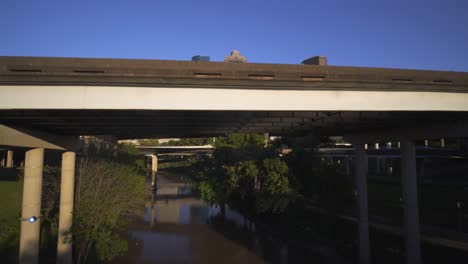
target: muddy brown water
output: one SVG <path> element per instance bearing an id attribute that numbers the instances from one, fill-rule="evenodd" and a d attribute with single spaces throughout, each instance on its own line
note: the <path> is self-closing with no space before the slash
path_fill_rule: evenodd
<path id="1" fill-rule="evenodd" d="M 135 220 L 128 232 L 128 239 L 129 249 L 127 253 L 113 261 L 113 263 L 146 263 L 169 264 L 196 263 L 204 264 L 233 263 L 251 264 L 272 263 L 276 264 L 299 263 L 324 263 L 322 257 L 305 249 L 298 249 L 287 245 L 282 241 L 256 231 L 256 225 L 246 217 L 226 206 L 225 216 L 221 217 L 221 211 L 219 207 L 211 206 L 198 197 L 191 193 L 191 186 L 185 183 L 175 182 L 166 178 L 164 174 L 160 174 L 155 199 L 147 203 L 143 219 Z M 334 261 L 330 262 L 325 263 L 340 263 Z"/>
<path id="2" fill-rule="evenodd" d="M 222 230 L 215 228 L 213 221 L 220 213 L 220 209 L 214 206 L 210 206 L 198 197 L 191 195 L 190 185 L 171 181 L 162 176 L 159 180 L 156 198 L 153 202 L 147 203 L 143 219 L 136 220 L 128 234 L 129 251 L 123 256 L 117 259 L 114 263 L 147 263 L 170 264 L 195 263 L 250 263 L 254 264 L 267 263 L 246 242 L 249 230 L 239 241 L 226 237 Z M 226 213 L 226 220 L 233 223 L 230 227 L 234 229 L 239 227 L 243 233 L 244 220 L 243 216 L 234 211 L 228 209 Z M 249 227 L 253 228 L 252 223 L 246 223 Z"/>

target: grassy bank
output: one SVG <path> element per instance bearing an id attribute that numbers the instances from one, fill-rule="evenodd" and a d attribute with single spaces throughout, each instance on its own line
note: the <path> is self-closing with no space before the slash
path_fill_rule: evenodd
<path id="1" fill-rule="evenodd" d="M 15 262 L 17 255 L 19 242 L 20 220 L 22 196 L 22 189 L 23 185 L 22 181 L 0 181 L 0 206 L 1 210 L 0 219 L 0 257 L 3 263 Z"/>

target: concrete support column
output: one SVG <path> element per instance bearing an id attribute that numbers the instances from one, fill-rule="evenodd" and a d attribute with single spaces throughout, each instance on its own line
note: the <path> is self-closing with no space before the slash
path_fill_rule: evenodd
<path id="1" fill-rule="evenodd" d="M 387 174 L 389 175 L 393 175 L 393 168 L 394 164 L 393 163 L 393 159 L 391 158 L 388 159 L 389 163 L 389 164 L 387 168 Z"/>
<path id="2" fill-rule="evenodd" d="M 426 159 L 424 156 L 421 160 L 421 162 L 419 172 L 419 176 L 421 181 L 423 181 L 425 176 L 425 169 Z"/>
<path id="3" fill-rule="evenodd" d="M 392 149 L 392 142 L 387 142 L 386 145 L 387 150 L 388 149 Z"/>
<path id="4" fill-rule="evenodd" d="M 75 152 L 66 152 L 62 154 L 61 184 L 59 218 L 57 253 L 57 263 L 64 264 L 72 264 L 72 244 L 70 231 L 72 226 L 73 214 L 74 192 L 75 163 Z"/>
<path id="5" fill-rule="evenodd" d="M 255 176 L 254 183 L 254 189 L 255 191 L 259 191 L 260 189 L 260 181 L 258 176 Z"/>
<path id="6" fill-rule="evenodd" d="M 289 260 L 288 262 L 288 245 L 284 243 L 283 242 L 280 250 L 280 258 L 281 264 L 288 264 Z"/>
<path id="7" fill-rule="evenodd" d="M 267 132 L 263 134 L 264 140 L 264 146 L 267 147 L 269 146 L 269 133 Z"/>
<path id="8" fill-rule="evenodd" d="M 419 217 L 417 186 L 416 161 L 415 145 L 413 141 L 405 140 L 401 144 L 401 159 L 402 181 L 402 193 L 404 204 L 404 220 L 406 251 L 406 263 L 417 264 L 421 264 L 420 240 Z"/>
<path id="9" fill-rule="evenodd" d="M 258 235 L 254 234 L 253 237 L 253 250 L 257 256 L 262 257 L 262 247 L 260 241 L 260 239 Z"/>
<path id="10" fill-rule="evenodd" d="M 152 175 L 151 182 L 151 186 L 154 190 L 156 186 L 156 176 L 158 165 L 158 159 L 156 155 L 152 155 L 151 158 L 152 158 L 151 163 L 151 177 Z"/>
<path id="11" fill-rule="evenodd" d="M 377 175 L 381 174 L 381 159 L 380 157 L 376 157 L 375 160 L 375 164 L 376 168 L 375 173 Z"/>
<path id="12" fill-rule="evenodd" d="M 378 155 L 375 159 L 375 167 L 376 165 L 375 175 L 379 175 L 381 172 L 381 160 L 379 156 Z M 374 146 L 375 150 L 379 150 L 380 149 L 380 145 L 379 143 L 375 143 Z"/>
<path id="13" fill-rule="evenodd" d="M 360 264 L 367 264 L 371 263 L 370 250 L 369 228 L 368 217 L 367 183 L 367 176 L 368 164 L 366 150 L 362 144 L 355 144 L 355 181 L 357 192 L 358 220 L 358 255 Z"/>
<path id="14" fill-rule="evenodd" d="M 6 167 L 7 168 L 12 168 L 13 166 L 13 151 L 9 150 L 7 152 Z"/>
<path id="15" fill-rule="evenodd" d="M 38 148 L 27 151 L 25 157 L 24 181 L 22 205 L 22 215 L 20 241 L 19 263 L 38 263 L 39 248 L 40 224 L 41 197 L 42 187 L 43 166 L 44 152 L 44 148 Z M 37 220 L 32 222 L 32 223 L 26 220 L 32 217 L 37 217 Z"/>
<path id="16" fill-rule="evenodd" d="M 3 153 L 4 152 L 0 152 L 0 167 L 5 167 L 5 157 Z"/>
<path id="17" fill-rule="evenodd" d="M 347 156 L 345 158 L 345 169 L 346 175 L 350 175 L 350 158 L 351 157 Z"/>
<path id="18" fill-rule="evenodd" d="M 381 173 L 384 174 L 386 173 L 387 169 L 387 159 L 384 155 L 384 157 L 382 157 L 380 161 L 380 165 Z"/>
<path id="19" fill-rule="evenodd" d="M 148 177 L 150 176 L 151 168 L 150 163 L 148 157 L 145 158 L 146 172 L 146 176 Z"/>

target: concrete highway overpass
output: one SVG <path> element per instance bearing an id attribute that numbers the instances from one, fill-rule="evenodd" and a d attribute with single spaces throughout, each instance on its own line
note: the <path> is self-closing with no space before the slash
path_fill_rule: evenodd
<path id="1" fill-rule="evenodd" d="M 301 65 L 145 60 L 52 58 L 16 57 L 0 57 L 0 147 L 26 147 L 25 176 L 22 218 L 40 214 L 40 184 L 44 149 L 56 149 L 65 151 L 62 178 L 67 180 L 65 186 L 62 179 L 62 197 L 65 201 L 72 199 L 73 181 L 74 152 L 79 148 L 78 135 L 115 135 L 118 139 L 216 136 L 234 132 L 268 133 L 272 135 L 298 135 L 313 132 L 321 135 L 346 136 L 355 146 L 355 175 L 359 213 L 359 257 L 361 263 L 369 263 L 369 244 L 366 177 L 367 171 L 367 154 L 364 144 L 393 141 L 400 141 L 403 195 L 405 210 L 406 250 L 408 263 L 420 263 L 420 243 L 417 195 L 415 141 L 433 138 L 468 137 L 468 73 L 314 65 Z M 22 222 L 20 262 L 37 260 L 39 225 Z M 59 256 L 70 256 L 70 246 L 59 241 Z M 65 209 L 61 207 L 60 219 L 70 219 L 70 205 Z M 70 222 L 59 223 L 61 232 L 68 229 Z"/>
<path id="2" fill-rule="evenodd" d="M 468 108 L 468 73 L 309 65 L 290 65 L 241 63 L 137 60 L 0 57 L 0 123 L 13 126 L 64 135 L 114 135 L 122 139 L 130 138 L 169 137 L 196 137 L 221 135 L 231 132 L 268 132 L 272 135 L 281 135 L 314 131 L 324 134 L 340 135 L 382 130 L 443 124 L 466 121 Z"/>

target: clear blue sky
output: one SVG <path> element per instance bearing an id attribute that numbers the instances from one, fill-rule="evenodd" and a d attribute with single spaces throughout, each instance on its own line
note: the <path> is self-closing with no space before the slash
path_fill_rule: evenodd
<path id="1" fill-rule="evenodd" d="M 221 61 L 233 49 L 238 49 L 250 62 L 299 63 L 305 58 L 316 55 L 328 56 L 330 65 L 341 65 L 468 71 L 468 0 L 302 0 L 239 0 L 235 1 L 207 0 L 190 1 L 176 0 L 159 1 L 155 0 L 91 0 L 56 0 L 0 0 L 0 55 L 21 56 L 96 57 L 188 60 L 194 55 L 209 55 L 214 61 Z"/>

